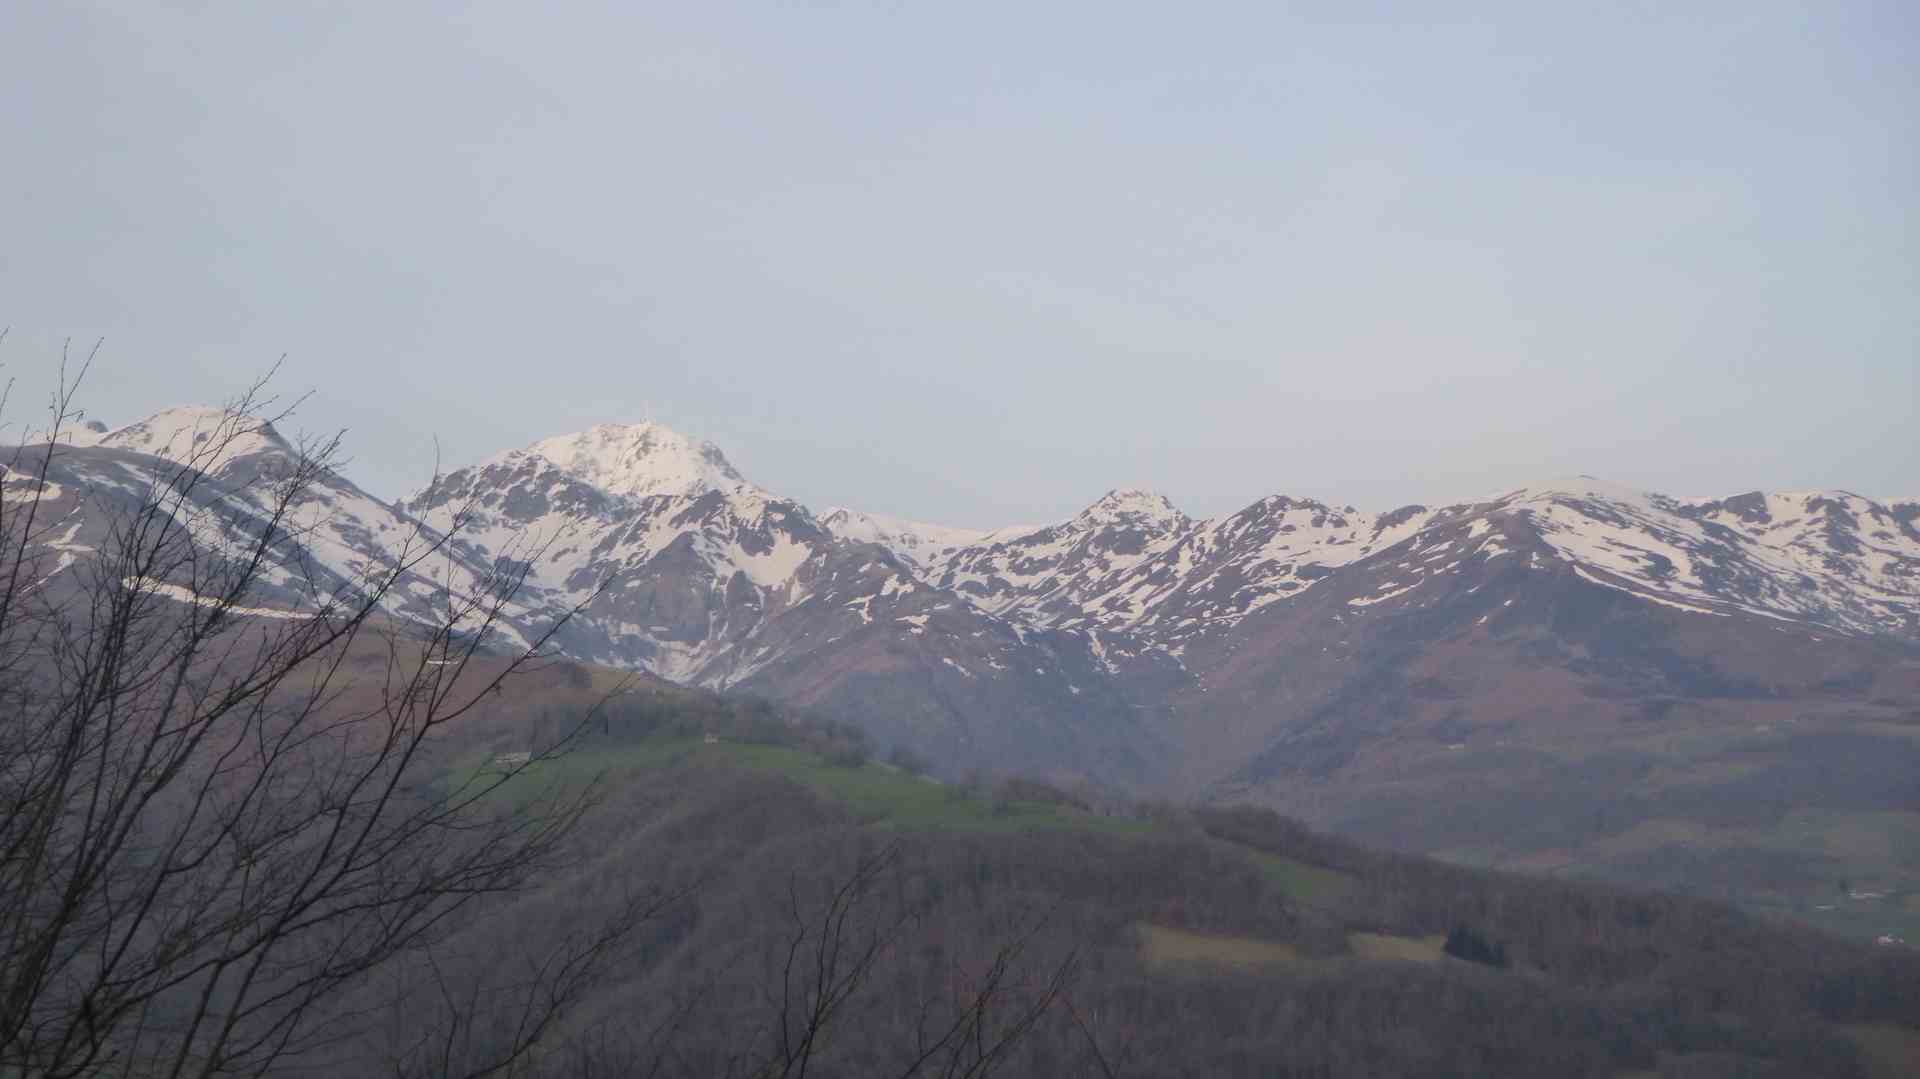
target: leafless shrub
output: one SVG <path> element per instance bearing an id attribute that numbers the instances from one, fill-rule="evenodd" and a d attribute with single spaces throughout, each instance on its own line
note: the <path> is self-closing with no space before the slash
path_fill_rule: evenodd
<path id="1" fill-rule="evenodd" d="M 13 452 L 0 512 L 0 1075 L 258 1075 L 334 1046 L 359 1019 L 333 1007 L 345 992 L 397 961 L 428 964 L 445 925 L 490 897 L 514 893 L 567 854 L 566 840 L 596 798 L 593 789 L 558 790 L 506 808 L 493 794 L 524 770 L 565 751 L 574 731 L 561 731 L 519 768 L 462 773 L 439 753 L 442 733 L 506 680 L 537 659 L 565 613 L 539 638 L 506 646 L 503 618 L 524 581 L 524 563 L 474 582 L 434 569 L 448 554 L 448 536 L 416 528 L 393 564 L 368 567 L 352 582 L 322 574 L 301 542 L 315 527 L 316 490 L 339 456 L 337 438 L 308 444 L 259 468 L 219 472 L 271 403 L 258 383 L 230 404 L 217 425 L 124 502 L 90 501 L 98 538 L 88 551 L 55 550 L 50 480 L 83 365 L 54 397 L 46 441 Z M 470 1034 L 479 1001 L 448 996 L 445 1021 L 427 1026 L 440 1051 L 418 1054 L 400 1074 L 486 1074 L 522 1057 L 597 973 L 601 962 L 652 900 L 638 896 L 625 912 L 538 963 L 511 998 L 492 1001 L 517 1015 L 478 1051 Z M 400 581 L 439 580 L 434 624 L 401 626 L 382 614 Z M 264 618 L 257 598 L 266 584 L 305 595 L 305 607 Z M 377 670 L 352 668 L 353 644 L 382 643 Z"/>

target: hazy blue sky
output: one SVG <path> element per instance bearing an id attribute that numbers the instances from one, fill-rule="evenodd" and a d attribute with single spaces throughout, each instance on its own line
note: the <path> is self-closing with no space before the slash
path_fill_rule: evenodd
<path id="1" fill-rule="evenodd" d="M 0 4 L 0 324 L 13 327 L 0 355 L 20 385 L 11 420 L 27 419 L 64 337 L 107 340 L 87 398 L 91 415 L 118 424 L 168 404 L 219 399 L 285 352 L 284 391 L 314 390 L 303 426 L 349 429 L 356 479 L 387 496 L 425 481 L 435 435 L 453 464 L 603 420 L 657 419 L 717 441 L 752 479 L 800 499 L 976 525 L 1062 516 L 1119 484 L 1156 487 L 1196 514 L 1228 511 L 1269 492 L 1315 495 L 1371 508 L 1466 497 L 1574 471 L 1681 494 L 1811 485 L 1920 496 L 1920 4 L 1499 3 L 1440 21 L 1429 4 L 959 4 L 238 4 Z"/>

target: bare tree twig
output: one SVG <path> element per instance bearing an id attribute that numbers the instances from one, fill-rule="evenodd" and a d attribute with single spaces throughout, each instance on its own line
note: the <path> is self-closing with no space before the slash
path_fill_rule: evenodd
<path id="1" fill-rule="evenodd" d="M 453 918 L 487 897 L 513 895 L 558 858 L 597 794 L 590 786 L 499 812 L 494 793 L 526 769 L 486 775 L 443 776 L 431 752 L 449 728 L 538 659 L 577 606 L 497 660 L 526 570 L 425 572 L 450 552 L 451 534 L 415 528 L 392 561 L 345 580 L 318 564 L 307 546 L 326 524 L 324 490 L 340 457 L 338 436 L 237 466 L 260 429 L 289 415 L 257 380 L 171 460 L 155 458 L 145 484 L 110 505 L 104 489 L 64 528 L 91 528 L 91 550 L 56 545 L 40 518 L 53 497 L 81 498 L 79 483 L 54 482 L 73 399 L 99 348 L 74 367 L 63 361 L 45 445 L 17 449 L 0 485 L 0 706 L 12 717 L 0 732 L 0 1074 L 87 1076 L 109 1066 L 124 1075 L 259 1075 L 333 1037 L 327 1008 L 376 969 L 430 948 Z M 489 1074 L 523 1058 L 598 975 L 617 940 L 651 909 L 637 904 L 534 966 L 505 1047 L 464 1074 Z M 390 603 L 434 580 L 440 615 L 418 635 L 400 634 L 387 619 Z M 353 647 L 369 629 L 385 636 L 388 662 L 376 687 L 354 663 Z M 254 597 L 268 587 L 305 596 L 306 609 L 260 618 Z M 541 761 L 566 751 L 592 713 L 541 748 Z M 449 1028 L 439 1057 L 478 1060 L 453 1051 L 462 1032 Z"/>

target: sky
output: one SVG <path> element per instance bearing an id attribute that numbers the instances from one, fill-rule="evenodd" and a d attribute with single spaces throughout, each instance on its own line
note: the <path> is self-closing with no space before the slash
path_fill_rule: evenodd
<path id="1" fill-rule="evenodd" d="M 1429 5 L 1004 3 L 960 4 L 0 4 L 0 363 L 13 381 L 8 434 L 40 421 L 65 341 L 102 350 L 81 394 L 88 416 L 117 426 L 172 404 L 221 402 L 285 356 L 275 382 L 301 431 L 347 430 L 351 477 L 381 496 L 405 495 L 447 468 L 599 422 L 651 419 L 716 442 L 751 480 L 820 509 L 841 505 L 972 527 L 1060 519 L 1116 486 L 1154 488 L 1196 516 L 1224 513 L 1276 492 L 1371 508 L 1456 501 L 1576 472 L 1682 496 L 1834 486 L 1877 497 L 1920 495 L 1920 6 L 1891 3 L 1487 4 L 1442 20 Z"/>

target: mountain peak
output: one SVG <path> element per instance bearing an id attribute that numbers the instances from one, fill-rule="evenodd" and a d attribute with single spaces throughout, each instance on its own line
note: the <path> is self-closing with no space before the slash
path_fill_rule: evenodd
<path id="1" fill-rule="evenodd" d="M 516 453 L 532 454 L 607 492 L 622 496 L 689 495 L 715 490 L 734 492 L 757 490 L 731 464 L 714 443 L 696 440 L 651 421 L 634 424 L 603 423 L 579 432 L 544 439 Z"/>
<path id="2" fill-rule="evenodd" d="M 86 434 L 75 438 L 75 444 L 92 444 L 149 454 L 214 472 L 234 459 L 264 452 L 288 452 L 292 447 L 266 420 L 215 407 L 192 405 L 168 408 L 145 419 L 102 434 L 95 425 L 82 428 Z"/>
<path id="3" fill-rule="evenodd" d="M 1596 500 L 1631 505 L 1645 505 L 1664 497 L 1653 493 L 1584 474 L 1558 477 L 1505 492 L 1486 501 L 1519 503 L 1528 503 L 1561 500 Z"/>
<path id="4" fill-rule="evenodd" d="M 1092 526 L 1125 525 L 1164 529 L 1187 524 L 1190 519 L 1163 495 L 1138 488 L 1121 488 L 1111 490 L 1077 516 L 1076 522 Z"/>
<path id="5" fill-rule="evenodd" d="M 1262 497 L 1241 511 L 1242 514 L 1259 514 L 1282 513 L 1294 509 L 1302 509 L 1326 512 L 1331 512 L 1334 508 L 1316 499 L 1279 494 L 1275 494 Z M 1346 512 L 1356 512 L 1350 509 Z"/>

